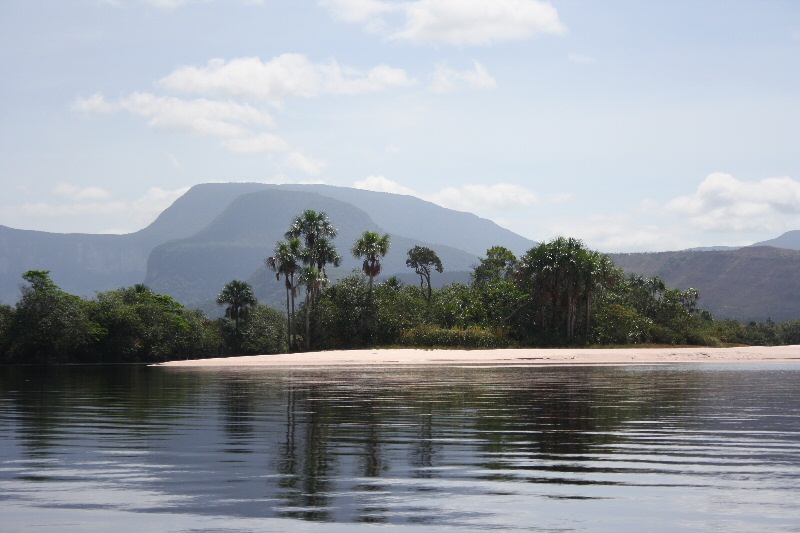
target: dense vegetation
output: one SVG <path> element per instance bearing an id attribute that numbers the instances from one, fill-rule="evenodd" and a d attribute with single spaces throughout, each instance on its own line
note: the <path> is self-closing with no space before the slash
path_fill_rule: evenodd
<path id="1" fill-rule="evenodd" d="M 420 275 L 420 286 L 406 285 L 394 278 L 375 284 L 391 245 L 388 235 L 366 232 L 353 244 L 350 253 L 363 261 L 362 269 L 332 284 L 327 277 L 326 265 L 339 265 L 342 259 L 332 242 L 338 232 L 325 214 L 309 210 L 296 217 L 266 263 L 286 289 L 286 314 L 258 304 L 250 285 L 235 279 L 222 288 L 216 303 L 226 307 L 225 318 L 210 320 L 199 311 L 187 309 L 168 296 L 157 294 L 142 284 L 101 293 L 89 301 L 66 293 L 53 283 L 47 271 L 27 271 L 21 297 L 15 306 L 0 305 L 0 361 L 7 363 L 122 363 L 241 354 L 397 345 L 421 347 L 579 346 L 640 344 L 721 345 L 728 343 L 770 345 L 800 343 L 800 320 L 783 323 L 741 324 L 735 321 L 717 321 L 698 307 L 699 291 L 670 289 L 657 277 L 626 276 L 607 256 L 588 249 L 578 239 L 558 238 L 534 247 L 519 258 L 504 247 L 492 247 L 474 268 L 471 284 L 452 284 L 437 290 L 431 287 L 431 276 L 445 268 L 435 251 L 418 245 L 407 251 L 406 265 Z"/>

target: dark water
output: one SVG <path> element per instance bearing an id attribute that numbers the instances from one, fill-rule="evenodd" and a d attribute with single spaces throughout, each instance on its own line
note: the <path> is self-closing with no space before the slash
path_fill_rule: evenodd
<path id="1" fill-rule="evenodd" d="M 333 371 L 196 370 L 137 367 L 0 368 L 0 531 L 382 531 L 528 530 L 545 531 L 800 531 L 800 366 L 677 366 L 659 367 L 464 369 L 443 368 Z"/>

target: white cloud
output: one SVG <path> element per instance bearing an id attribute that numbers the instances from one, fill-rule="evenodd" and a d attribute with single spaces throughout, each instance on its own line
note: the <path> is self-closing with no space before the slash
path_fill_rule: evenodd
<path id="1" fill-rule="evenodd" d="M 144 0 L 144 3 L 160 9 L 164 9 L 169 10 L 176 9 L 192 2 L 192 0 Z"/>
<path id="2" fill-rule="evenodd" d="M 382 175 L 380 176 L 368 176 L 365 180 L 359 181 L 354 183 L 354 187 L 358 189 L 407 195 L 418 196 L 418 194 L 413 190 L 389 179 Z"/>
<path id="3" fill-rule="evenodd" d="M 774 231 L 800 222 L 800 182 L 789 177 L 778 177 L 746 182 L 724 173 L 714 173 L 707 176 L 692 195 L 675 198 L 666 205 L 665 211 L 670 214 L 688 216 L 691 225 L 704 231 Z"/>
<path id="4" fill-rule="evenodd" d="M 376 92 L 386 89 L 414 86 L 417 82 L 402 69 L 381 65 L 374 67 L 365 73 L 357 69 L 340 67 L 337 63 L 333 63 L 320 67 L 325 79 L 324 89 L 326 93 L 335 94 L 352 95 Z"/>
<path id="5" fill-rule="evenodd" d="M 466 185 L 459 187 L 450 187 L 428 194 L 420 193 L 382 176 L 369 176 L 365 180 L 354 183 L 354 188 L 376 191 L 410 195 L 433 202 L 441 206 L 457 210 L 479 213 L 502 209 L 509 209 L 530 207 L 539 203 L 538 197 L 534 191 L 517 185 L 503 183 L 491 185 Z"/>
<path id="6" fill-rule="evenodd" d="M 222 142 L 223 146 L 232 152 L 245 153 L 271 153 L 288 151 L 290 147 L 288 143 L 278 136 L 268 133 L 264 133 L 257 136 L 246 138 L 229 139 Z"/>
<path id="7" fill-rule="evenodd" d="M 497 209 L 507 209 L 533 206 L 539 203 L 538 195 L 529 189 L 513 184 L 500 183 L 488 186 L 484 185 L 465 185 L 458 188 L 449 187 L 427 197 L 432 201 L 442 206 L 463 211 L 478 212 Z"/>
<path id="8" fill-rule="evenodd" d="M 327 165 L 327 162 L 322 160 L 316 160 L 301 153 L 296 151 L 293 151 L 286 155 L 284 162 L 285 166 L 299 170 L 308 175 L 315 176 L 320 175 Z"/>
<path id="9" fill-rule="evenodd" d="M 183 7 L 190 4 L 204 4 L 211 3 L 215 0 L 137 0 L 134 2 L 130 0 L 100 0 L 100 2 L 111 6 L 121 8 L 133 3 L 137 3 L 147 5 L 159 9 L 169 11 Z M 248 5 L 258 5 L 263 4 L 263 0 L 241 0 L 241 3 Z"/>
<path id="10" fill-rule="evenodd" d="M 251 126 L 274 127 L 274 120 L 269 113 L 249 105 L 228 101 L 218 101 L 205 99 L 185 100 L 179 98 L 158 96 L 147 93 L 135 93 L 117 103 L 119 107 L 137 115 L 148 118 L 150 127 L 171 131 L 180 131 L 203 135 L 226 137 L 242 136 L 248 133 Z"/>
<path id="11" fill-rule="evenodd" d="M 402 10 L 402 6 L 381 0 L 323 0 L 319 3 L 329 7 L 329 11 L 332 17 L 345 22 L 352 23 L 379 24 L 377 21 L 380 16 L 390 13 Z"/>
<path id="12" fill-rule="evenodd" d="M 431 78 L 431 83 L 428 89 L 432 92 L 441 94 L 453 91 L 463 87 L 479 89 L 491 89 L 496 87 L 497 83 L 480 63 L 476 61 L 473 70 L 458 71 L 442 66 L 438 66 Z"/>
<path id="13" fill-rule="evenodd" d="M 122 111 L 145 118 L 152 129 L 222 138 L 221 145 L 229 151 L 239 153 L 286 153 L 283 166 L 314 176 L 319 175 L 327 165 L 326 161 L 317 160 L 295 150 L 281 137 L 263 130 L 277 127 L 275 121 L 262 102 L 268 102 L 279 107 L 289 97 L 311 98 L 326 94 L 353 95 L 412 85 L 416 83 L 404 70 L 382 65 L 366 71 L 340 65 L 334 60 L 327 63 L 313 63 L 301 54 L 283 54 L 266 63 L 257 58 L 240 58 L 227 61 L 217 59 L 209 61 L 205 67 L 183 66 L 160 80 L 159 85 L 168 90 L 187 93 L 196 93 L 218 99 L 200 98 L 190 99 L 139 92 L 111 101 L 101 93 L 75 99 L 72 110 L 83 113 L 109 114 Z"/>
<path id="14" fill-rule="evenodd" d="M 126 211 L 128 206 L 123 201 L 106 201 L 104 202 L 94 201 L 88 202 L 80 202 L 64 204 L 57 204 L 45 202 L 27 203 L 21 205 L 19 210 L 24 216 L 40 218 L 50 218 L 69 217 L 87 215 L 97 215 L 118 214 Z"/>
<path id="15" fill-rule="evenodd" d="M 323 0 L 321 4 L 327 6 L 333 17 L 346 22 L 363 24 L 366 30 L 375 33 L 380 33 L 391 39 L 405 40 L 417 43 L 441 43 L 455 45 L 485 45 L 494 42 L 526 39 L 538 34 L 560 34 L 566 31 L 560 20 L 556 9 L 550 3 L 538 0 L 419 0 L 404 2 L 393 2 L 377 0 Z M 388 29 L 390 25 L 387 16 L 400 15 L 404 22 L 400 28 Z"/>
<path id="16" fill-rule="evenodd" d="M 196 134 L 223 137 L 245 136 L 249 134 L 249 127 L 274 127 L 275 123 L 270 114 L 253 106 L 229 101 L 219 101 L 204 99 L 187 100 L 171 97 L 158 96 L 148 93 L 137 92 L 116 102 L 110 102 L 100 93 L 84 99 L 79 98 L 72 105 L 73 109 L 84 112 L 109 113 L 121 110 L 149 119 L 149 125 L 155 129 L 186 132 Z"/>
<path id="17" fill-rule="evenodd" d="M 130 210 L 136 219 L 145 222 L 149 222 L 153 220 L 162 212 L 188 191 L 190 187 L 184 187 L 173 190 L 168 190 L 157 187 L 153 187 L 148 189 L 144 195 L 130 204 Z"/>
<path id="18" fill-rule="evenodd" d="M 158 82 L 161 86 L 179 92 L 259 100 L 281 105 L 284 100 L 291 97 L 314 98 L 322 94 L 349 95 L 373 92 L 391 88 L 411 86 L 416 83 L 404 70 L 383 65 L 379 65 L 367 71 L 339 65 L 335 60 L 327 63 L 313 63 L 303 54 L 283 54 L 265 62 L 256 57 L 237 58 L 226 61 L 221 59 L 212 59 L 203 67 L 185 66 L 178 68 Z"/>
<path id="19" fill-rule="evenodd" d="M 55 195 L 72 200 L 82 202 L 86 201 L 93 202 L 101 202 L 107 200 L 111 197 L 111 193 L 99 187 L 87 187 L 83 188 L 67 183 L 61 183 L 53 191 Z"/>
<path id="20" fill-rule="evenodd" d="M 92 113 L 104 113 L 106 114 L 115 112 L 117 108 L 115 105 L 108 102 L 102 93 L 96 93 L 91 96 L 84 98 L 77 98 L 72 105 L 72 109 L 79 112 Z"/>
<path id="21" fill-rule="evenodd" d="M 571 217 L 563 219 L 548 219 L 544 226 L 539 222 L 540 234 L 536 237 L 542 240 L 549 240 L 558 236 L 573 236 L 581 239 L 590 247 L 607 253 L 620 252 L 677 250 L 695 246 L 699 243 L 687 239 L 678 228 L 643 223 L 639 216 L 629 213 L 608 215 L 594 215 L 586 217 Z"/>
<path id="22" fill-rule="evenodd" d="M 383 0 L 321 0 L 320 5 L 327 6 L 329 12 L 334 19 L 353 24 L 362 24 L 368 33 L 383 33 L 386 29 L 386 23 L 382 16 L 402 12 L 404 6 L 397 2 L 387 2 Z"/>
<path id="23" fill-rule="evenodd" d="M 47 202 L 26 203 L 14 208 L 5 208 L 4 211 L 10 216 L 18 218 L 48 219 L 55 220 L 57 231 L 85 224 L 85 219 L 104 219 L 110 217 L 116 220 L 125 218 L 133 221 L 138 228 L 152 221 L 164 210 L 187 191 L 190 187 L 185 187 L 174 190 L 167 190 L 157 187 L 151 188 L 141 197 L 132 201 L 126 201 L 114 198 L 112 193 L 99 187 L 80 187 L 70 184 L 64 183 L 58 185 L 51 191 L 59 200 Z M 68 231 L 78 231 L 73 228 Z M 91 226 L 97 226 L 96 222 Z"/>

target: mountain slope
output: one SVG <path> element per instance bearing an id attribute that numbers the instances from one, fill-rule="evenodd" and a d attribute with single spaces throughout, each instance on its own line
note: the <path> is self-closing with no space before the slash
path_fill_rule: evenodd
<path id="1" fill-rule="evenodd" d="M 21 275 L 28 270 L 50 270 L 53 281 L 67 291 L 79 295 L 90 296 L 96 291 L 110 289 L 129 284 L 140 282 L 145 272 L 147 258 L 152 247 L 137 235 L 122 235 L 59 234 L 37 231 L 21 230 L 0 226 L 0 302 L 14 303 L 19 297 L 19 287 L 22 282 Z"/>
<path id="2" fill-rule="evenodd" d="M 370 225 L 358 229 L 383 229 L 393 235 L 395 259 L 418 241 L 428 243 L 441 254 L 450 255 L 445 261 L 445 269 L 468 269 L 466 256 L 475 257 L 494 244 L 502 244 L 515 251 L 525 250 L 534 243 L 479 217 L 446 209 L 412 197 L 328 186 L 304 185 L 271 185 L 255 183 L 221 183 L 194 186 L 147 227 L 135 233 L 123 235 L 63 234 L 16 229 L 0 226 L 0 302 L 13 303 L 18 299 L 22 272 L 33 269 L 50 270 L 52 279 L 65 291 L 85 297 L 92 297 L 96 292 L 130 285 L 152 279 L 162 281 L 171 276 L 172 282 L 186 287 L 175 292 L 183 293 L 207 281 L 191 276 L 180 278 L 177 270 L 170 272 L 181 260 L 173 255 L 167 270 L 148 272 L 151 252 L 157 252 L 152 263 L 156 269 L 165 252 L 158 247 L 171 241 L 197 236 L 196 240 L 183 242 L 172 250 L 183 249 L 184 257 L 202 264 L 214 264 L 215 257 L 193 256 L 187 250 L 205 247 L 208 254 L 212 250 L 199 241 L 217 239 L 217 253 L 225 254 L 231 263 L 249 264 L 248 268 L 227 268 L 219 271 L 209 285 L 232 272 L 249 276 L 254 272 L 248 269 L 271 253 L 275 241 L 281 238 L 291 218 L 309 206 L 293 204 L 293 213 L 284 212 L 283 219 L 271 217 L 268 223 L 275 224 L 274 232 L 265 231 L 263 238 L 249 237 L 245 245 L 236 238 L 226 245 L 221 237 L 201 231 L 210 225 L 240 196 L 259 191 L 281 191 L 311 193 L 352 204 L 371 220 Z M 350 214 L 334 220 L 337 225 L 348 224 Z M 352 241 L 340 245 L 344 256 Z M 245 254 L 237 260 L 239 252 Z"/>
<path id="3" fill-rule="evenodd" d="M 481 257 L 489 247 L 497 245 L 504 246 L 519 256 L 537 244 L 488 220 L 472 214 L 448 209 L 412 196 L 322 185 L 287 185 L 282 187 L 294 190 L 304 190 L 311 191 L 355 205 L 367 213 L 375 223 L 397 234 L 422 238 L 431 243 L 451 246 Z"/>
<path id="4" fill-rule="evenodd" d="M 700 307 L 710 311 L 718 319 L 729 318 L 745 321 L 763 321 L 769 318 L 776 321 L 800 319 L 800 251 L 766 247 L 747 247 L 730 251 L 641 253 L 633 254 L 609 254 L 615 264 L 627 272 L 648 276 L 658 275 L 670 286 L 685 289 L 692 287 L 701 291 Z"/>
<path id="5" fill-rule="evenodd" d="M 391 250 L 383 262 L 384 275 L 409 271 L 404 262 L 407 250 L 418 244 L 427 245 L 435 249 L 448 270 L 469 270 L 478 261 L 478 257 L 452 247 L 428 243 L 419 239 L 396 234 L 378 225 L 362 210 L 350 204 L 312 192 L 273 188 L 238 196 L 211 224 L 191 237 L 172 241 L 155 247 L 149 259 L 145 283 L 158 292 L 169 294 L 190 305 L 200 305 L 214 298 L 223 285 L 233 279 L 249 279 L 265 268 L 262 261 L 273 252 L 275 242 L 283 239 L 292 219 L 307 209 L 325 212 L 340 233 L 334 241 L 343 259 L 341 268 L 329 270 L 330 277 L 337 278 L 359 268 L 361 264 L 348 252 L 354 241 L 365 231 L 389 232 L 392 243 Z M 264 271 L 257 275 L 273 279 L 275 285 L 282 287 L 273 276 Z M 270 286 L 266 281 L 254 283 L 257 289 Z M 259 298 L 266 298 L 262 291 Z"/>
<path id="6" fill-rule="evenodd" d="M 774 239 L 768 240 L 753 244 L 752 246 L 769 246 L 788 249 L 800 250 L 800 230 L 793 230 L 785 233 Z"/>
<path id="7" fill-rule="evenodd" d="M 0 301 L 11 304 L 18 299 L 22 272 L 32 269 L 50 270 L 53 280 L 67 292 L 91 298 L 95 292 L 145 282 L 160 292 L 173 295 L 185 304 L 207 306 L 225 283 L 235 278 L 253 282 L 260 297 L 277 304 L 283 297 L 283 287 L 263 265 L 263 260 L 272 253 L 275 242 L 281 239 L 292 218 L 308 208 L 326 212 L 341 233 L 336 243 L 344 261 L 340 269 L 329 272 L 333 277 L 345 275 L 361 265 L 348 253 L 353 242 L 365 229 L 390 234 L 393 246 L 384 261 L 383 278 L 397 273 L 416 284 L 413 274 L 405 265 L 406 250 L 418 244 L 431 247 L 440 255 L 447 273 L 433 281 L 468 280 L 468 273 L 489 247 L 502 244 L 519 255 L 536 244 L 473 214 L 452 211 L 414 197 L 320 185 L 270 185 L 251 183 L 195 185 L 145 229 L 128 235 L 58 234 L 0 227 Z M 800 251 L 756 246 L 732 250 L 667 252 L 646 254 L 611 254 L 616 264 L 629 272 L 662 277 L 669 285 L 684 289 L 691 286 L 701 290 L 701 306 L 711 311 L 715 317 L 745 320 L 787 320 L 800 318 Z M 793 248 L 800 232 L 789 232 L 770 242 Z"/>
<path id="8" fill-rule="evenodd" d="M 233 187 L 227 187 L 223 184 L 210 184 L 200 187 L 194 187 L 176 201 L 151 224 L 138 232 L 123 235 L 91 234 L 64 234 L 17 229 L 0 226 L 0 302 L 12 303 L 18 300 L 21 275 L 29 269 L 50 270 L 53 281 L 67 292 L 85 297 L 91 297 L 97 292 L 141 283 L 146 277 L 148 257 L 155 246 L 170 240 L 190 236 L 203 228 L 219 215 L 232 200 L 243 193 L 264 188 L 259 184 L 237 184 Z"/>

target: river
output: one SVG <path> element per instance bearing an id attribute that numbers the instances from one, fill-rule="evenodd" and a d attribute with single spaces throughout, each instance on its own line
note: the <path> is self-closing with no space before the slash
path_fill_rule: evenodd
<path id="1" fill-rule="evenodd" d="M 654 366 L 483 368 L 442 367 L 302 369 L 192 369 L 112 366 L 0 367 L 0 531 L 290 531 L 378 532 L 411 531 L 800 531 L 800 365 L 682 365 Z"/>

